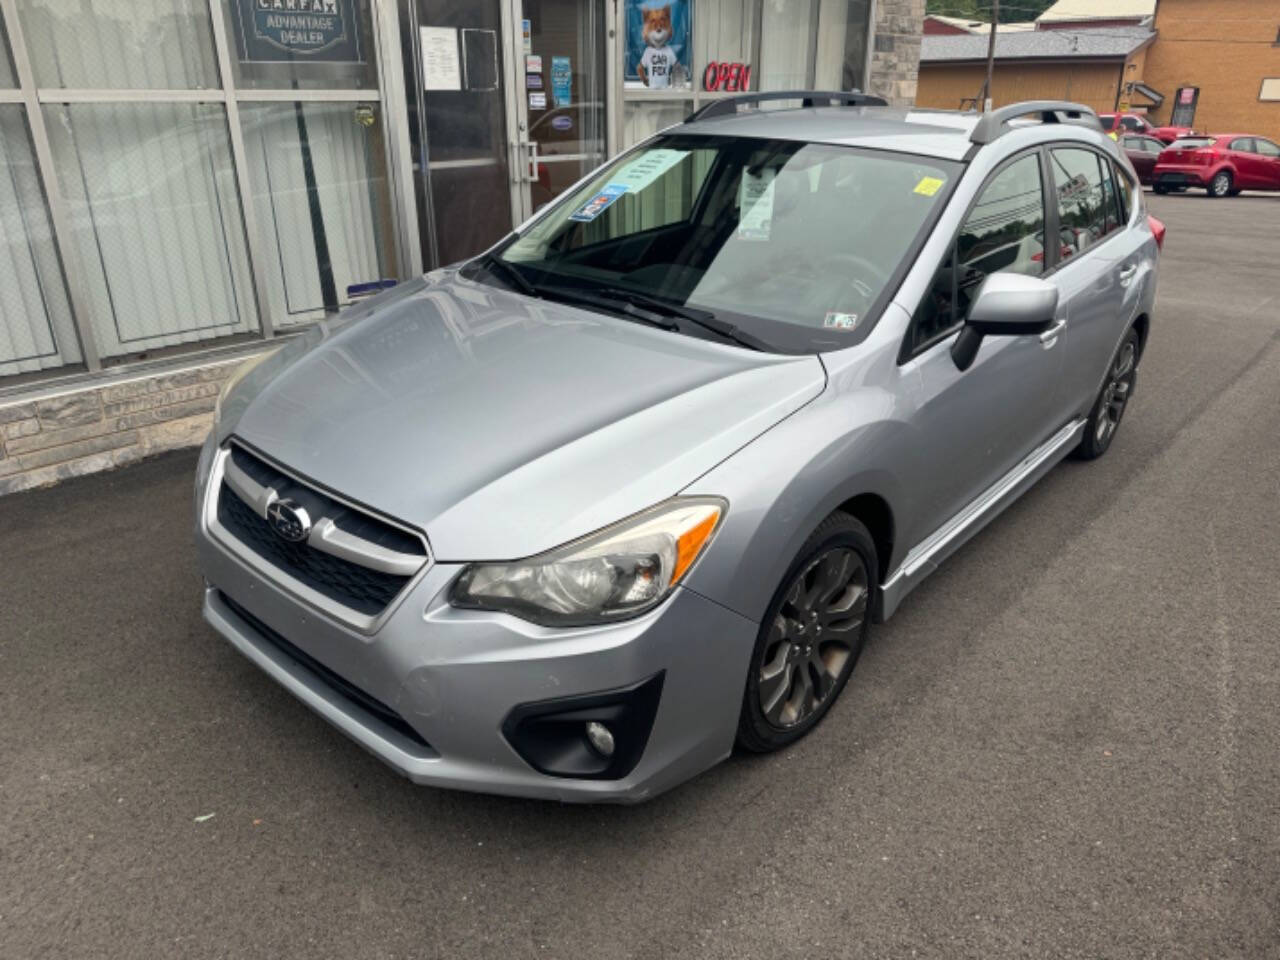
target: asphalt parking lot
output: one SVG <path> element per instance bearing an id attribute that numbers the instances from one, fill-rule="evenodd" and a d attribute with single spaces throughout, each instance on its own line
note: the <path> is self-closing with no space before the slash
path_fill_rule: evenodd
<path id="1" fill-rule="evenodd" d="M 1133 402 L 1110 453 L 1095 464 L 1064 463 L 931 578 L 874 637 L 842 701 L 814 735 L 782 755 L 737 758 L 642 807 L 575 807 L 413 788 L 311 714 L 203 626 L 190 532 L 192 452 L 0 501 L 0 957 L 820 957 L 825 956 L 1280 957 L 1280 350 L 1280 196 L 1211 201 L 1197 195 L 1147 198 L 1168 226 L 1157 317 Z"/>

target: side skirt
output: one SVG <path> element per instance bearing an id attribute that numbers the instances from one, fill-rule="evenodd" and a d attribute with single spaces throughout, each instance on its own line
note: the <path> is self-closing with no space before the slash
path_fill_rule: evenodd
<path id="1" fill-rule="evenodd" d="M 902 600 L 946 559 L 1059 462 L 1080 440 L 1086 419 L 1078 418 L 1065 426 L 1034 450 L 1008 473 L 924 540 L 911 549 L 898 568 L 889 576 L 881 590 L 881 620 L 887 620 L 895 611 Z"/>

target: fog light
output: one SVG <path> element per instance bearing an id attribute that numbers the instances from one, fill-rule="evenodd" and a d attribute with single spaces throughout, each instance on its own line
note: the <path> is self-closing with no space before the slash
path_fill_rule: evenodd
<path id="1" fill-rule="evenodd" d="M 615 750 L 615 743 L 613 735 L 607 726 L 597 721 L 591 721 L 586 724 L 586 733 L 589 743 L 601 756 L 608 758 L 612 756 Z"/>

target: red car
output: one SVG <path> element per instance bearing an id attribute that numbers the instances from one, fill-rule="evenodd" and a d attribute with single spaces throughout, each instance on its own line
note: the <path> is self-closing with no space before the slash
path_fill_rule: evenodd
<path id="1" fill-rule="evenodd" d="M 1280 146 L 1268 139 L 1251 134 L 1225 134 L 1180 138 L 1158 156 L 1153 172 L 1153 186 L 1157 194 L 1188 187 L 1202 187 L 1212 197 L 1232 196 L 1245 189 L 1280 191 Z"/>
<path id="2" fill-rule="evenodd" d="M 1125 133 L 1119 137 L 1119 145 L 1130 161 L 1142 184 L 1151 185 L 1153 171 L 1158 157 L 1166 148 L 1166 144 L 1150 135 L 1131 133 Z"/>
<path id="3" fill-rule="evenodd" d="M 1118 136 L 1124 133 L 1134 133 L 1152 137 L 1165 144 L 1170 144 L 1175 140 L 1193 133 L 1192 128 L 1180 126 L 1169 126 L 1153 127 L 1143 115 L 1132 113 L 1104 113 L 1099 115 L 1103 130 L 1109 133 L 1115 131 Z M 1118 121 L 1120 129 L 1115 129 Z"/>

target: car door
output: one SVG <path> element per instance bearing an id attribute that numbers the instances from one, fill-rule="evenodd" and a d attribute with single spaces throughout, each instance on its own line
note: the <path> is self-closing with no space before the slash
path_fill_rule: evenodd
<path id="1" fill-rule="evenodd" d="M 1128 135 L 1123 138 L 1122 145 L 1126 155 L 1140 177 L 1144 182 L 1150 179 L 1158 151 L 1153 153 L 1150 144 L 1157 142 L 1147 137 L 1136 135 Z"/>
<path id="2" fill-rule="evenodd" d="M 1264 182 L 1260 184 L 1260 189 L 1280 190 L 1280 146 L 1267 139 L 1256 137 L 1253 142 L 1259 159 L 1260 171 Z"/>
<path id="3" fill-rule="evenodd" d="M 1250 137 L 1238 137 L 1227 142 L 1227 155 L 1235 169 L 1234 186 L 1240 189 L 1250 189 L 1258 187 L 1260 183 L 1259 158 L 1254 149 L 1254 139 Z"/>
<path id="4" fill-rule="evenodd" d="M 913 446 L 920 454 L 917 475 L 924 478 L 920 501 L 911 506 L 919 530 L 928 533 L 938 528 L 1002 477 L 1058 427 L 1060 355 L 1055 336 L 986 337 L 972 366 L 962 373 L 949 354 L 969 305 L 985 277 L 992 273 L 1012 272 L 1041 277 L 1046 271 L 1044 243 L 1046 216 L 1041 155 L 1037 148 L 1014 157 L 992 173 L 977 196 L 913 318 L 902 353 L 904 379 L 916 383 L 918 411 L 910 418 L 920 432 Z"/>
<path id="5" fill-rule="evenodd" d="M 1084 145 L 1063 145 L 1050 148 L 1056 218 L 1064 240 L 1061 258 L 1051 278 L 1060 289 L 1060 311 L 1065 318 L 1064 345 L 1063 400 L 1071 416 L 1086 411 L 1094 399 L 1109 360 L 1132 315 L 1131 296 L 1139 282 L 1141 246 L 1128 224 L 1135 202 L 1122 200 L 1136 188 L 1118 186 L 1115 177 L 1125 175 L 1104 154 Z"/>

